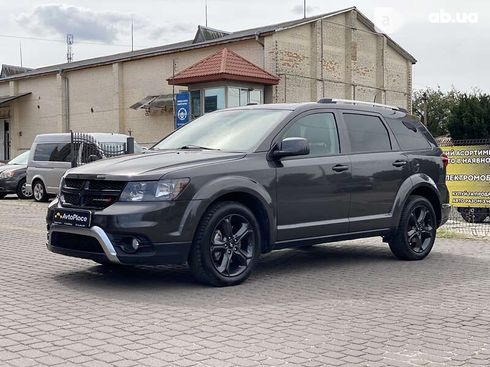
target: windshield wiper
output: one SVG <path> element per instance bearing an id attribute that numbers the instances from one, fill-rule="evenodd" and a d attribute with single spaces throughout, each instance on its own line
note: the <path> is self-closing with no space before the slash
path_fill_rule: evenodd
<path id="1" fill-rule="evenodd" d="M 211 150 L 221 150 L 219 149 L 206 147 L 195 145 L 186 145 L 179 148 L 180 149 L 184 149 L 182 150 L 189 149 L 194 149 Z"/>

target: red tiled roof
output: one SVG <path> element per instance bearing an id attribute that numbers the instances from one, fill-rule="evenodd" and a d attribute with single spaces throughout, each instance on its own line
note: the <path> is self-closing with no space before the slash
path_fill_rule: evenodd
<path id="1" fill-rule="evenodd" d="M 170 85 L 187 85 L 206 82 L 219 81 L 235 81 L 248 82 L 269 85 L 275 85 L 279 83 L 280 78 L 266 71 L 250 62 L 229 49 L 226 48 L 212 55 L 207 57 L 186 69 L 176 74 L 175 77 L 167 79 Z"/>

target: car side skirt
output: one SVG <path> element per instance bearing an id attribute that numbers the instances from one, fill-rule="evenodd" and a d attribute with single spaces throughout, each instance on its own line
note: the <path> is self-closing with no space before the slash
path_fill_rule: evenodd
<path id="1" fill-rule="evenodd" d="M 392 233 L 393 229 L 391 228 L 383 228 L 379 229 L 366 231 L 347 233 L 326 236 L 305 238 L 285 241 L 281 241 L 277 242 L 273 245 L 273 250 L 295 247 L 300 247 L 318 244 L 341 241 L 363 238 L 382 236 Z"/>

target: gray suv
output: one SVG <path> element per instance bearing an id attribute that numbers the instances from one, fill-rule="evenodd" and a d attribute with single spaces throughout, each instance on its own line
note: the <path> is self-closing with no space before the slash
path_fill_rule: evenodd
<path id="1" fill-rule="evenodd" d="M 288 247 L 299 247 L 355 238 L 381 236 L 389 245 L 394 255 L 402 260 L 422 260 L 433 248 L 437 228 L 447 220 L 449 208 L 445 176 L 447 160 L 426 128 L 404 110 L 395 107 L 329 99 L 316 103 L 261 105 L 242 107 L 207 114 L 166 137 L 145 154 L 104 160 L 71 170 L 62 179 L 58 199 L 50 204 L 47 217 L 49 250 L 56 253 L 90 259 L 102 264 L 147 265 L 188 263 L 198 281 L 217 286 L 235 285 L 243 281 L 251 274 L 260 254 Z"/>

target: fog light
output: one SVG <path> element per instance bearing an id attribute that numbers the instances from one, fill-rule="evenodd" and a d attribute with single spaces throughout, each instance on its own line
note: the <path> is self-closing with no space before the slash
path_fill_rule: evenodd
<path id="1" fill-rule="evenodd" d="M 121 238 L 120 245 L 123 251 L 129 254 L 132 254 L 137 252 L 138 250 L 142 245 L 140 241 L 136 238 L 128 237 L 126 237 L 122 239 Z"/>
<path id="2" fill-rule="evenodd" d="M 135 252 L 137 251 L 140 246 L 140 242 L 135 238 L 133 238 L 132 243 L 132 247 Z"/>

